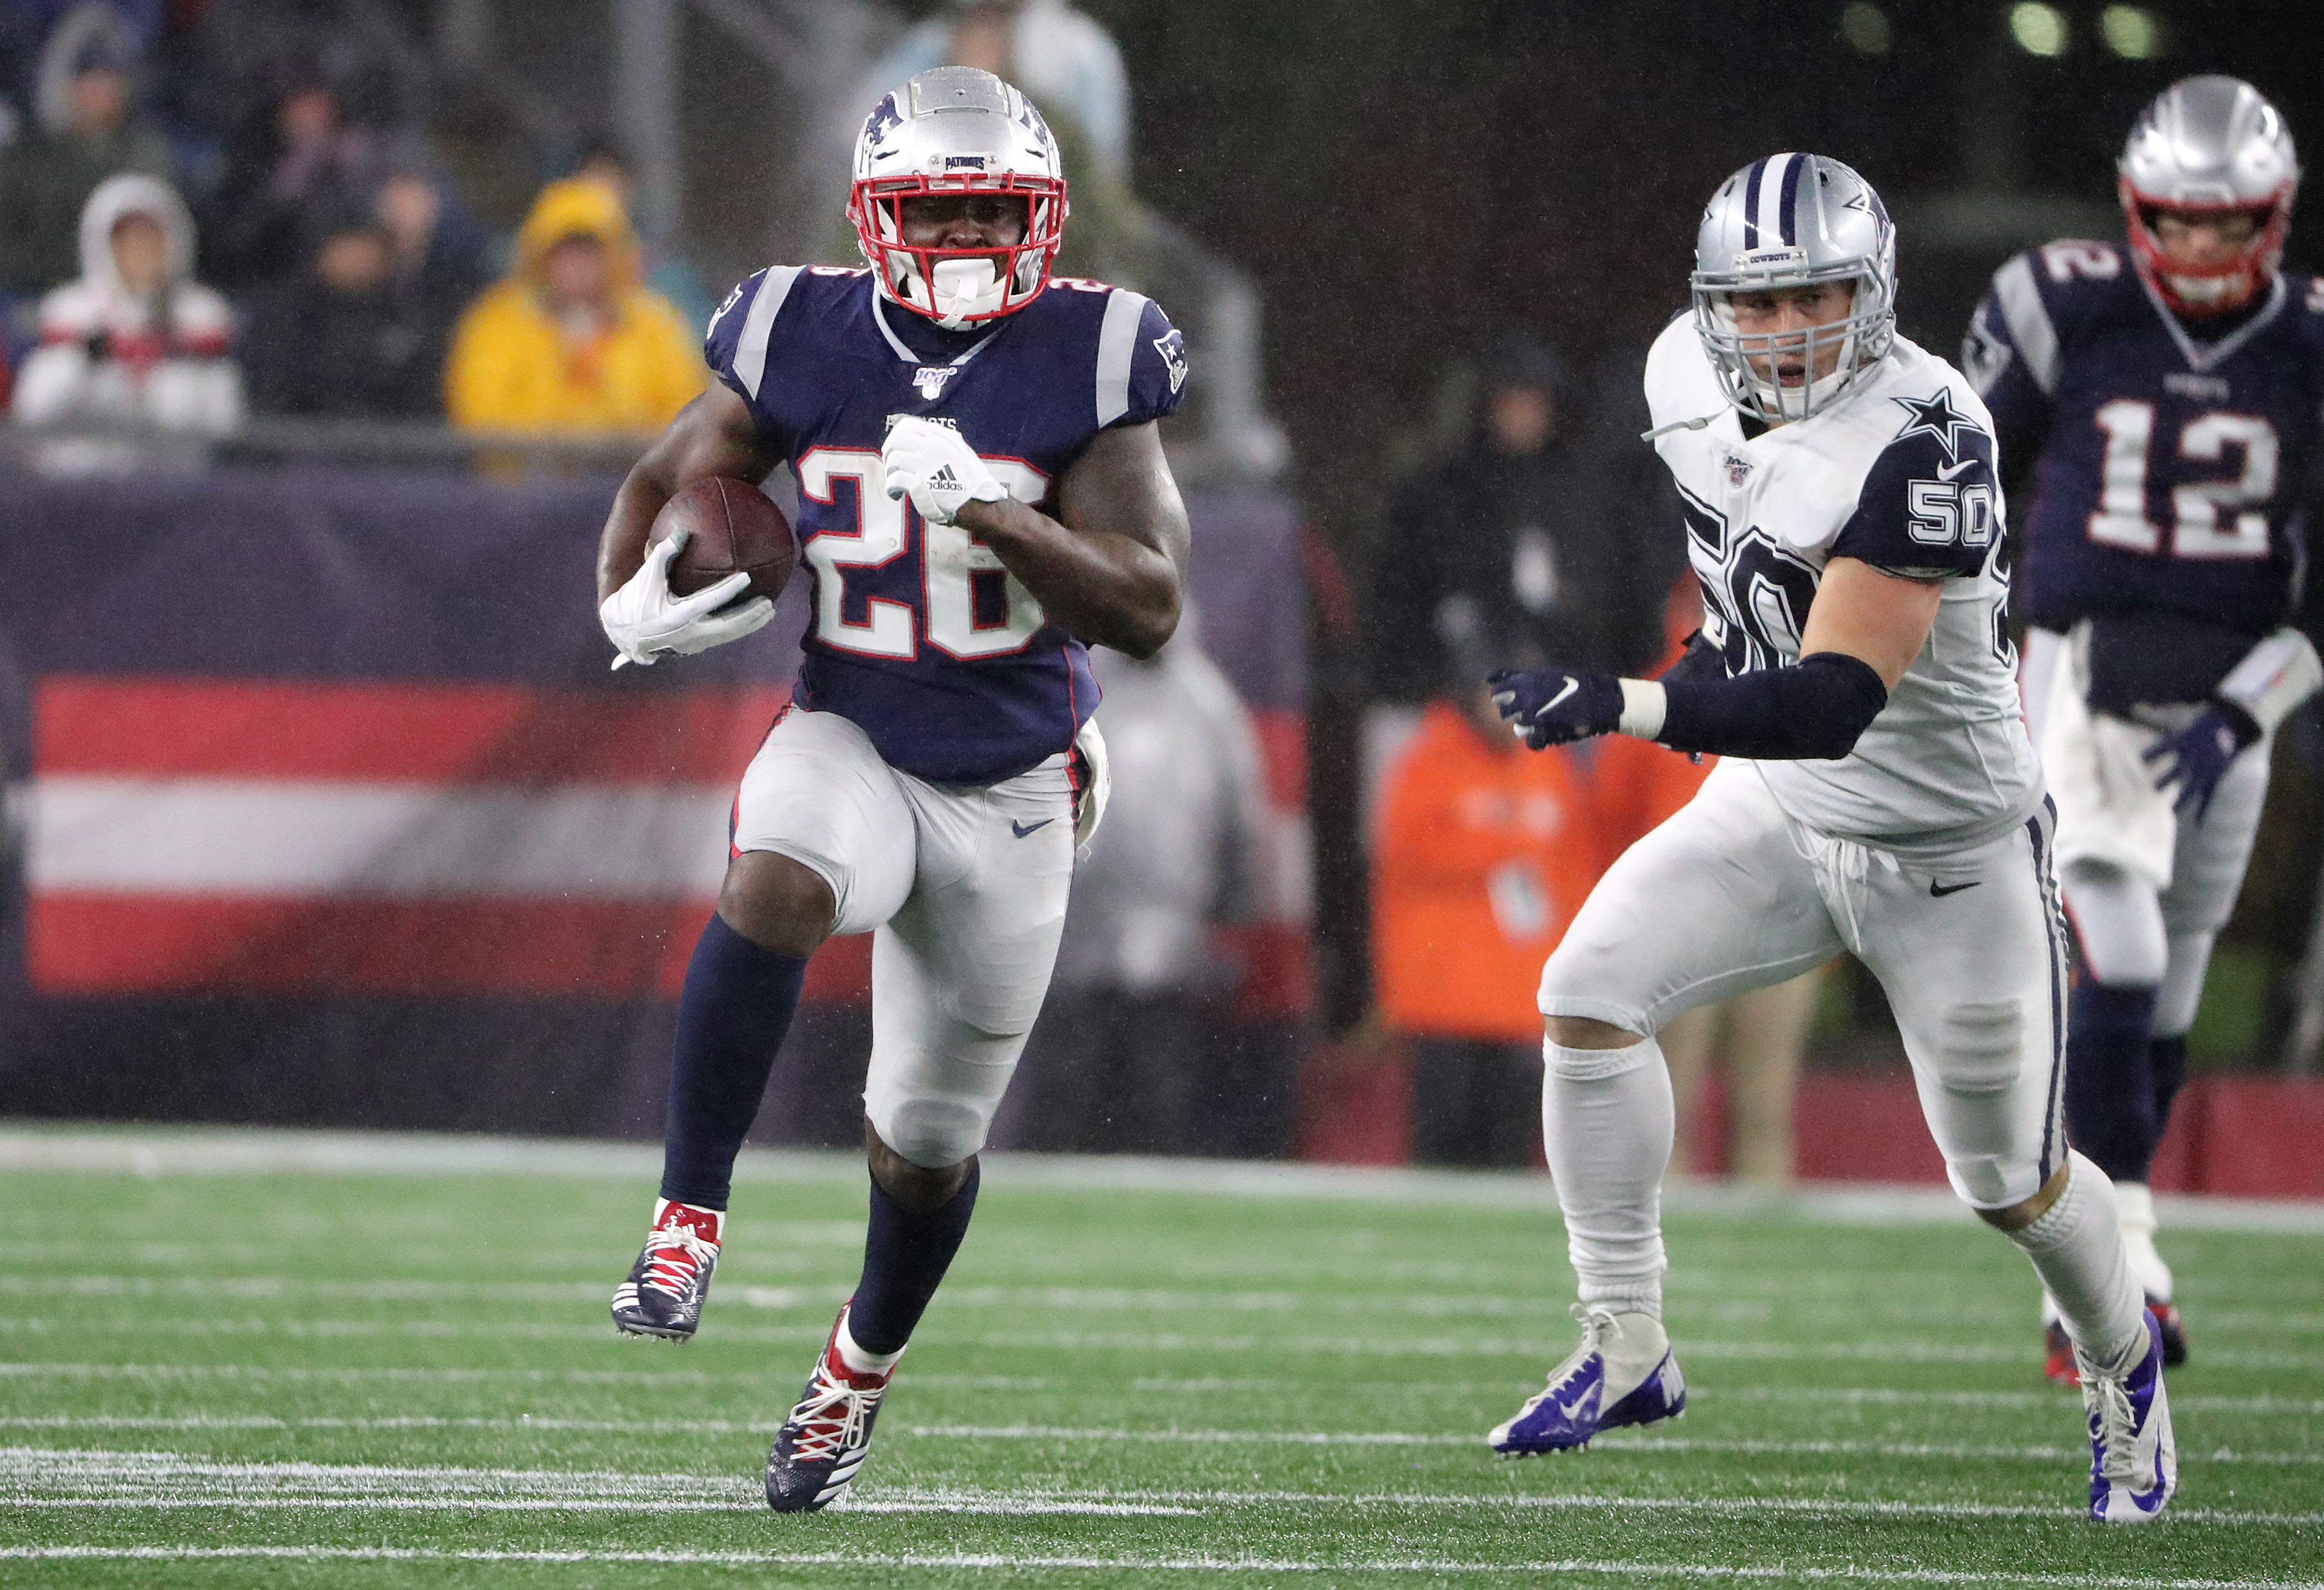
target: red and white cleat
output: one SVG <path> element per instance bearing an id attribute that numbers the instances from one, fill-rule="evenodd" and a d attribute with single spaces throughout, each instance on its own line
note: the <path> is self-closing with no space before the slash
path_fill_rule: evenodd
<path id="1" fill-rule="evenodd" d="M 678 1341 L 688 1340 L 697 1328 L 702 1308 L 717 1263 L 725 1217 L 724 1213 L 659 1199 L 652 1231 L 627 1278 L 616 1290 L 611 1303 L 613 1321 L 622 1332 Z"/>

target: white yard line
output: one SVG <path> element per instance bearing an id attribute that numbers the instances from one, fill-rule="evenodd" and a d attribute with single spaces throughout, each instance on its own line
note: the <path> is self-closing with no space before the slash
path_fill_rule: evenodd
<path id="1" fill-rule="evenodd" d="M 908 1570 L 1126 1571 L 1252 1574 L 1392 1574 L 1547 1577 L 1576 1575 L 1637 1580 L 1912 1584 L 1945 1586 L 2025 1585 L 2045 1590 L 2324 1590 L 2318 1581 L 2193 1578 L 1924 1569 L 1876 1566 L 1780 1567 L 1573 1558 L 1494 1564 L 1447 1558 L 1307 1558 L 1145 1554 L 1072 1556 L 1001 1553 L 761 1552 L 597 1549 L 503 1550 L 296 1545 L 208 1547 L 0 1546 L 0 1560 L 165 1561 L 246 1560 L 429 1562 L 530 1565 L 628 1564 L 730 1567 L 810 1567 Z"/>
<path id="2" fill-rule="evenodd" d="M 608 1419 L 481 1416 L 295 1417 L 201 1413 L 172 1416 L 118 1415 L 0 1416 L 0 1429 L 32 1431 L 354 1431 L 443 1430 L 682 1436 L 771 1435 L 780 1419 L 740 1420 L 715 1419 Z M 1312 1432 L 1186 1429 L 1151 1430 L 1074 1427 L 922 1425 L 901 1427 L 908 1436 L 942 1439 L 1048 1440 L 1186 1444 L 1473 1447 L 1481 1443 L 1480 1435 L 1404 1432 Z M 1729 1453 L 1783 1456 L 1868 1456 L 1899 1459 L 2059 1462 L 2087 1456 L 2081 1446 L 1940 1444 L 1855 1441 L 1617 1436 L 1600 1438 L 1591 1449 L 1597 1454 Z M 2218 1448 L 2182 1448 L 2181 1460 L 2204 1464 L 2298 1467 L 2324 1465 L 2324 1452 Z"/>
<path id="3" fill-rule="evenodd" d="M 711 1474 L 223 1461 L 173 1453 L 0 1447 L 0 1505 L 28 1509 L 154 1509 L 310 1506 L 401 1511 L 468 1507 L 489 1511 L 714 1511 L 751 1504 L 758 1496 L 728 1474 Z M 1962 1519 L 2062 1519 L 2080 1516 L 2076 1509 L 2053 1505 L 1887 1501 L 1807 1497 L 1636 1497 L 1610 1494 L 1454 1494 L 1410 1491 L 1350 1493 L 1271 1490 L 1062 1488 L 1022 1492 L 899 1487 L 873 1490 L 862 1498 L 866 1510 L 994 1513 L 1121 1512 L 1279 1505 L 1471 1511 L 1636 1511 L 1715 1516 L 1781 1515 Z M 2171 1514 L 2176 1521 L 2244 1527 L 2312 1528 L 2324 1523 L 2324 1513 L 2181 1507 Z"/>
<path id="4" fill-rule="evenodd" d="M 659 1168 L 659 1148 L 643 1143 L 561 1142 L 437 1134 L 205 1128 L 18 1127 L 0 1131 L 0 1169 L 129 1174 L 517 1174 L 650 1181 Z M 1522 1173 L 1475 1173 L 1281 1163 L 996 1155 L 986 1161 L 996 1184 L 1083 1190 L 1132 1190 L 1555 1210 L 1555 1196 L 1545 1176 Z M 1941 1188 L 1846 1185 L 1771 1193 L 1710 1187 L 1674 1187 L 1665 1195 L 1665 1208 L 1686 1214 L 1790 1216 L 1879 1225 L 1968 1223 L 1973 1216 Z M 2165 1198 L 2160 1207 L 2167 1227 L 2324 1233 L 2324 1203 Z M 857 1185 L 862 1175 L 861 1157 L 848 1152 L 745 1150 L 735 1169 L 740 1181 Z"/>
<path id="5" fill-rule="evenodd" d="M 765 1506 L 761 1490 L 728 1474 L 711 1474 L 226 1461 L 169 1453 L 0 1447 L 0 1506 L 30 1509 L 174 1510 L 197 1509 L 541 1511 L 753 1511 Z M 865 1499 L 867 1511 L 972 1513 L 998 1516 L 1195 1516 L 1192 1504 L 1076 1494 L 910 1490 Z"/>
<path id="6" fill-rule="evenodd" d="M 376 1380 L 412 1383 L 468 1383 L 512 1379 L 531 1382 L 636 1386 L 788 1383 L 798 1377 L 791 1368 L 775 1365 L 756 1372 L 729 1372 L 411 1366 L 285 1366 L 257 1364 L 171 1364 L 0 1361 L 0 1378 L 37 1380 L 51 1377 L 162 1382 L 208 1379 L 297 1383 Z M 1690 1395 L 1733 1401 L 2020 1408 L 2064 1412 L 2075 1408 L 2070 1393 L 2051 1391 L 1935 1390 L 1877 1387 L 1791 1387 L 1707 1385 L 1692 1382 Z M 2173 1407 L 2181 1410 L 2293 1417 L 2324 1417 L 2324 1399 L 2189 1393 L 2172 1395 Z M 928 1373 L 912 1375 L 911 1385 L 1003 1391 L 1084 1388 L 1087 1382 L 1074 1378 Z M 1266 1377 L 1226 1380 L 1144 1379 L 1120 1382 L 1136 1390 L 1158 1391 L 1314 1390 L 1314 1383 Z M 1430 1382 L 1428 1391 L 1525 1391 L 1522 1380 Z M 640 1354 L 655 1351 L 641 1344 Z"/>
<path id="7" fill-rule="evenodd" d="M 1024 1330 L 950 1335 L 954 1344 L 991 1350 L 1173 1352 L 1244 1357 L 1260 1354 L 1445 1358 L 1504 1357 L 1550 1364 L 1572 1350 L 1571 1337 L 1528 1339 L 1443 1334 L 1415 1336 L 1216 1335 L 1174 1332 Z M 254 1314 L 216 1317 L 77 1316 L 53 1318 L 0 1315 L 0 1336 L 212 1337 L 276 1336 L 294 1340 L 396 1337 L 435 1339 L 604 1340 L 613 1335 L 610 1323 L 548 1324 L 475 1319 L 305 1317 Z M 1683 1341 L 1679 1349 L 1687 1361 L 1823 1362 L 1847 1360 L 1926 1364 L 2019 1364 L 2030 1362 L 2027 1341 L 1977 1343 L 1908 1339 L 1866 1341 L 1704 1340 Z M 2304 1372 L 2324 1369 L 2324 1356 L 2313 1354 L 2205 1349 L 2204 1364 L 2216 1368 Z M 720 1326 L 719 1339 L 731 1343 L 770 1345 L 823 1341 L 829 1328 L 819 1317 L 795 1325 Z"/>

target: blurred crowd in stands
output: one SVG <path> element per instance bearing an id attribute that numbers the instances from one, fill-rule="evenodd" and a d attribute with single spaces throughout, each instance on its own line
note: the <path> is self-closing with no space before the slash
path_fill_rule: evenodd
<path id="1" fill-rule="evenodd" d="M 659 428 L 706 380 L 697 348 L 704 290 L 682 262 L 650 254 L 631 222 L 629 163 L 609 143 L 586 147 L 568 176 L 545 186 L 510 247 L 499 248 L 429 153 L 426 129 L 431 73 L 392 14 L 369 0 L 0 0 L 0 382 L 13 383 L 12 415 L 24 424 L 113 421 L 201 436 L 231 432 L 247 414 L 354 420 L 445 419 L 482 430 L 645 432 Z M 51 465 L 100 464 L 117 442 L 59 443 Z"/>

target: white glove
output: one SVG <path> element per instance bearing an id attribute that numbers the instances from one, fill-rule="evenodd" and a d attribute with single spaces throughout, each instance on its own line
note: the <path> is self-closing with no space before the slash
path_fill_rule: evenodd
<path id="1" fill-rule="evenodd" d="M 749 587 L 751 576 L 740 570 L 689 596 L 677 597 L 669 587 L 668 568 L 691 534 L 682 527 L 649 550 L 638 572 L 600 605 L 601 626 L 619 653 L 612 666 L 617 670 L 628 662 L 649 667 L 663 653 L 691 654 L 746 636 L 766 624 L 774 616 L 774 603 L 761 595 L 725 611 L 718 611 Z"/>
<path id="2" fill-rule="evenodd" d="M 1008 492 L 957 430 L 920 417 L 908 415 L 895 420 L 881 448 L 887 494 L 891 499 L 908 495 L 925 522 L 952 525 L 961 507 L 969 501 L 996 502 L 1007 498 Z"/>

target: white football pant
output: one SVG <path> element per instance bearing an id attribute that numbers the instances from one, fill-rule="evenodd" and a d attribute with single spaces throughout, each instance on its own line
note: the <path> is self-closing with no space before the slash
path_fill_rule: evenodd
<path id="1" fill-rule="evenodd" d="M 1925 1118 L 1959 1196 L 1978 1209 L 2002 1209 L 2030 1197 L 2065 1160 L 2061 1106 L 2065 954 L 2052 871 L 2048 811 L 1974 845 L 1937 851 L 1877 848 L 1809 830 L 1784 814 L 1751 763 L 1723 761 L 1688 805 L 1631 847 L 1600 881 L 1545 967 L 1538 1003 L 1544 1015 L 1591 1018 L 1648 1037 L 1677 1012 L 1796 976 L 1845 950 L 1856 954 L 1880 981 L 1898 1022 Z"/>
<path id="2" fill-rule="evenodd" d="M 882 1141 L 908 1160 L 931 1169 L 954 1165 L 979 1151 L 1046 994 L 1061 937 L 1074 857 L 1074 809 L 1065 754 L 992 787 L 934 785 L 889 766 L 857 725 L 838 714 L 790 709 L 770 731 L 743 776 L 734 811 L 734 850 L 775 852 L 801 863 L 829 884 L 837 906 L 834 936 L 873 932 L 872 987 L 873 1044 L 864 1095 L 866 1114 Z"/>

